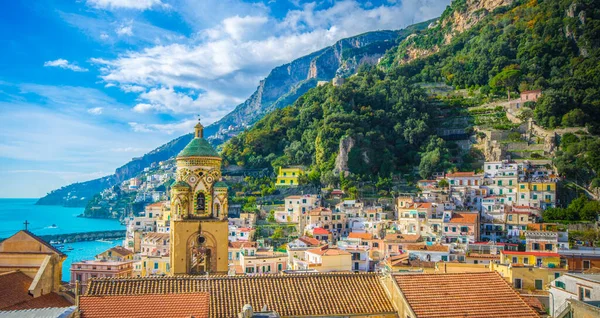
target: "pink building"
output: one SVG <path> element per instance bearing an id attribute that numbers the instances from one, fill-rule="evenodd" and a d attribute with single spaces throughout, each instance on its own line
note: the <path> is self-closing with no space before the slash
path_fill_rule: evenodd
<path id="1" fill-rule="evenodd" d="M 452 213 L 451 218 L 443 223 L 443 233 L 446 243 L 473 243 L 479 241 L 479 213 L 477 212 L 471 213 L 463 212 L 461 213 Z"/>
<path id="2" fill-rule="evenodd" d="M 524 103 L 530 101 L 537 101 L 538 98 L 542 95 L 542 91 L 540 90 L 532 90 L 528 91 L 525 91 L 521 92 L 520 97 L 522 103 Z"/>
<path id="3" fill-rule="evenodd" d="M 82 293 L 84 292 L 87 285 L 87 281 L 92 278 L 111 277 L 132 277 L 133 267 L 133 261 L 115 261 L 93 260 L 77 262 L 71 263 L 71 284 L 75 284 L 78 280 L 82 287 Z"/>

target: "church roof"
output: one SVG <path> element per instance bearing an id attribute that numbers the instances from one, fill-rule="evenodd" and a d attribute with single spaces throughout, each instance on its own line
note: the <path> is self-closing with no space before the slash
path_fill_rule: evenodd
<path id="1" fill-rule="evenodd" d="M 10 237 L 1 242 L 0 243 L 0 251 L 6 250 L 1 246 L 4 244 L 10 244 L 13 239 L 19 240 L 19 236 L 26 235 L 30 237 L 35 241 L 36 241 L 44 247 L 39 249 L 39 252 L 45 253 L 55 253 L 62 257 L 66 257 L 67 255 L 50 244 L 41 238 L 34 234 L 28 230 L 21 230 Z M 30 251 L 22 251 L 25 252 L 32 252 Z"/>
<path id="2" fill-rule="evenodd" d="M 98 278 L 90 281 L 86 296 L 102 297 L 106 296 L 160 294 L 179 294 L 201 292 L 210 292 L 210 317 L 236 317 L 246 303 L 257 309 L 267 305 L 268 310 L 274 311 L 285 317 L 328 316 L 346 316 L 364 314 L 395 314 L 395 310 L 387 295 L 378 275 L 374 273 L 316 273 L 312 274 L 244 276 L 187 276 L 128 278 Z"/>
<path id="3" fill-rule="evenodd" d="M 227 184 L 226 183 L 222 181 L 219 181 L 214 184 L 214 188 L 228 188 Z"/>
<path id="4" fill-rule="evenodd" d="M 20 271 L 13 271 L 0 274 L 0 311 L 5 310 L 18 310 L 35 308 L 58 307 L 67 307 L 72 305 L 71 303 L 61 296 L 53 292 L 34 298 L 29 293 L 29 288 L 33 281 L 33 279 Z"/>
<path id="5" fill-rule="evenodd" d="M 171 186 L 172 188 L 175 187 L 181 187 L 190 188 L 189 184 L 183 181 L 176 181 L 174 182 L 173 182 Z"/>
<path id="6" fill-rule="evenodd" d="M 197 156 L 202 157 L 216 157 L 220 158 L 219 154 L 216 151 L 209 143 L 208 141 L 203 138 L 196 137 L 190 141 L 186 147 L 179 153 L 177 157 L 193 157 Z"/>

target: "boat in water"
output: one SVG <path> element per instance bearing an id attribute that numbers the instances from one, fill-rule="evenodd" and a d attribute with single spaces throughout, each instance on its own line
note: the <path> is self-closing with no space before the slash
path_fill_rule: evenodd
<path id="1" fill-rule="evenodd" d="M 109 243 L 113 243 L 111 242 L 113 241 L 104 239 L 95 240 L 98 242 Z"/>

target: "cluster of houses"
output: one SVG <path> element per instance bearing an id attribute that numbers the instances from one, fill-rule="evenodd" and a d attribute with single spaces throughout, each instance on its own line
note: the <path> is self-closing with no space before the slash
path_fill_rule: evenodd
<path id="1" fill-rule="evenodd" d="M 556 224 L 540 223 L 542 210 L 556 205 L 556 175 L 547 163 L 500 161 L 485 163 L 483 173 L 455 172 L 430 180 L 419 180 L 420 193 L 396 197 L 393 209 L 376 206 L 368 206 L 357 200 L 338 200 L 337 204 L 325 208 L 322 194 L 291 195 L 285 198 L 283 205 L 273 208 L 274 222 L 284 226 L 296 226 L 297 235 L 290 237 L 284 248 L 275 249 L 256 236 L 257 214 L 243 212 L 236 218 L 229 218 L 228 250 L 229 276 L 249 276 L 273 274 L 348 272 L 445 273 L 495 272 L 516 290 L 524 294 L 545 295 L 563 293 L 571 288 L 570 282 L 583 278 L 576 276 L 600 268 L 600 251 L 581 249 L 569 249 L 568 233 Z M 127 236 L 122 247 L 116 247 L 98 255 L 95 260 L 72 263 L 72 282 L 79 281 L 85 289 L 87 279 L 95 277 L 138 277 L 170 275 L 170 226 L 168 201 L 147 205 L 144 212 L 127 220 Z M 587 293 L 583 290 L 584 299 L 600 300 L 597 292 Z M 341 197 L 344 192 L 336 190 L 329 195 Z M 569 297 L 557 296 L 563 306 Z M 546 309 L 553 305 L 545 302 Z"/>

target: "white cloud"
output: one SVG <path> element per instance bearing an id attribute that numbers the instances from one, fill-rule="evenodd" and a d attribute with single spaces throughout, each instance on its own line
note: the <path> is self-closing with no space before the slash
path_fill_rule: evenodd
<path id="1" fill-rule="evenodd" d="M 134 107 L 137 112 L 152 112 L 191 113 L 214 106 L 233 108 L 236 102 L 246 99 L 259 82 L 273 67 L 283 64 L 332 44 L 337 40 L 368 31 L 383 29 L 399 29 L 410 24 L 439 16 L 449 0 L 407 0 L 392 6 L 384 5 L 366 8 L 358 1 L 340 1 L 326 9 L 318 9 L 315 3 L 304 4 L 301 10 L 292 10 L 281 20 L 266 16 L 264 8 L 256 8 L 255 14 L 236 14 L 224 18 L 216 25 L 199 32 L 197 36 L 186 43 L 175 43 L 144 48 L 139 51 L 128 51 L 113 59 L 92 59 L 92 62 L 99 64 L 103 80 L 120 86 L 131 85 L 147 88 L 139 97 L 140 103 Z M 204 92 L 197 97 L 181 93 L 182 90 L 198 90 Z M 233 0 L 222 0 L 231 5 Z M 206 3 L 196 5 L 205 8 Z"/>
<path id="2" fill-rule="evenodd" d="M 143 86 L 124 84 L 126 85 L 121 85 L 120 88 L 123 91 L 129 93 L 140 93 L 145 91 L 146 90 Z"/>
<path id="3" fill-rule="evenodd" d="M 129 125 L 134 132 L 145 132 L 143 133 L 158 132 L 165 133 L 170 135 L 176 133 L 182 134 L 184 133 L 188 133 L 193 130 L 194 125 L 197 123 L 197 120 L 192 119 L 190 120 L 185 120 L 181 122 L 177 123 L 165 124 L 144 124 L 136 122 L 129 122 Z"/>
<path id="4" fill-rule="evenodd" d="M 133 34 L 133 28 L 131 23 L 126 25 L 123 24 L 116 29 L 115 32 L 120 36 L 132 36 Z"/>
<path id="5" fill-rule="evenodd" d="M 69 63 L 69 61 L 65 59 L 59 59 L 51 61 L 46 61 L 44 64 L 45 67 L 57 67 L 65 69 L 68 69 L 77 72 L 86 72 L 89 70 L 88 69 L 80 67 L 75 64 L 71 63 Z"/>
<path id="6" fill-rule="evenodd" d="M 93 115 L 101 115 L 103 110 L 103 107 L 93 107 L 95 108 L 91 108 L 87 110 L 87 112 Z"/>
<path id="7" fill-rule="evenodd" d="M 105 40 L 111 39 L 110 38 L 110 37 L 107 33 L 103 32 L 100 35 L 100 39 Z"/>
<path id="8" fill-rule="evenodd" d="M 130 9 L 145 10 L 153 7 L 154 6 L 169 6 L 158 0 L 87 0 L 87 4 L 94 7 L 98 8 L 107 9 Z"/>

